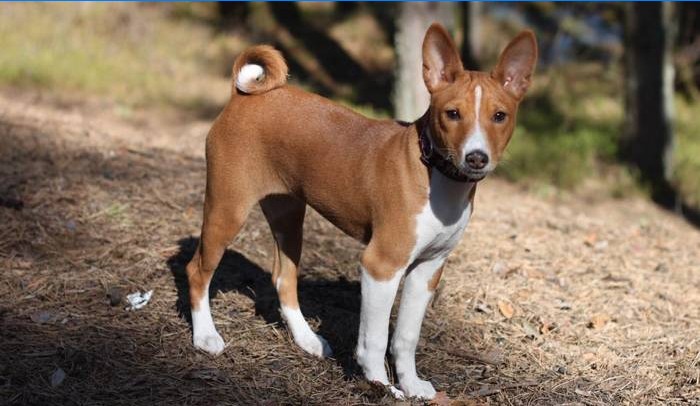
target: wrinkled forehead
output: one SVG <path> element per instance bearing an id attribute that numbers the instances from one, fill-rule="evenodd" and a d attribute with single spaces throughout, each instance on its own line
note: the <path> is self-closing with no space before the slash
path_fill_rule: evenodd
<path id="1" fill-rule="evenodd" d="M 436 92 L 433 96 L 433 103 L 438 106 L 445 104 L 456 103 L 463 104 L 469 106 L 476 104 L 476 96 L 480 96 L 480 105 L 496 104 L 504 108 L 513 108 L 517 103 L 504 89 L 502 85 L 492 78 L 489 73 L 472 71 L 464 71 L 462 74 L 458 75 L 454 82 L 447 86 L 441 92 Z"/>

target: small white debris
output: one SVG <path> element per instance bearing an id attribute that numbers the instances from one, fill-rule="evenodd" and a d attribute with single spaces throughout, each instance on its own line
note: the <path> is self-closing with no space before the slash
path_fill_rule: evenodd
<path id="1" fill-rule="evenodd" d="M 493 264 L 491 269 L 492 273 L 493 273 L 499 276 L 504 276 L 508 270 L 505 262 L 501 260 L 497 261 Z"/>
<path id="2" fill-rule="evenodd" d="M 66 374 L 61 368 L 57 368 L 52 374 L 50 378 L 50 383 L 52 387 L 56 387 L 62 384 L 66 376 Z"/>
<path id="3" fill-rule="evenodd" d="M 153 290 L 149 290 L 149 291 L 142 293 L 139 291 L 130 294 L 126 296 L 127 301 L 129 305 L 125 309 L 129 311 L 134 311 L 143 308 L 149 301 L 153 293 Z"/>
<path id="4" fill-rule="evenodd" d="M 35 313 L 30 316 L 31 320 L 35 322 L 36 323 L 41 324 L 48 323 L 53 317 L 52 313 L 48 311 L 40 311 L 36 313 Z"/>
<path id="5" fill-rule="evenodd" d="M 603 251 L 607 248 L 609 244 L 607 240 L 603 240 L 594 244 L 593 248 L 597 251 Z"/>

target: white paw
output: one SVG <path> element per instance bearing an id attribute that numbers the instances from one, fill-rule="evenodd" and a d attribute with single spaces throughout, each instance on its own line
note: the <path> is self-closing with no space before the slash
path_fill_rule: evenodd
<path id="1" fill-rule="evenodd" d="M 415 379 L 405 380 L 400 382 L 400 386 L 406 396 L 410 398 L 414 398 L 413 397 L 425 400 L 430 400 L 434 398 L 436 394 L 436 391 L 433 386 L 430 382 L 425 380 L 421 380 L 416 377 Z"/>
<path id="2" fill-rule="evenodd" d="M 225 346 L 224 342 L 222 338 L 218 333 L 214 332 L 214 334 L 202 335 L 195 335 L 193 339 L 194 345 L 195 347 L 208 353 L 211 355 L 218 355 L 223 352 Z"/>
<path id="3" fill-rule="evenodd" d="M 318 357 L 323 358 L 332 356 L 332 349 L 326 340 L 319 335 L 309 331 L 308 333 L 304 334 L 300 337 L 295 337 L 295 343 L 302 348 L 305 352 Z"/>
<path id="4" fill-rule="evenodd" d="M 386 387 L 388 388 L 388 389 L 394 397 L 395 399 L 400 400 L 404 400 L 405 398 L 404 392 L 403 392 L 392 385 L 390 385 Z"/>

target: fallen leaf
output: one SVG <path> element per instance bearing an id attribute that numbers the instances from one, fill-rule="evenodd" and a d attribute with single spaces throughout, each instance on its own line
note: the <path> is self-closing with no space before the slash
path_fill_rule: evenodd
<path id="1" fill-rule="evenodd" d="M 447 392 L 437 392 L 435 396 L 428 404 L 428 405 L 435 406 L 448 406 L 452 403 L 446 393 Z"/>
<path id="2" fill-rule="evenodd" d="M 590 247 L 594 246 L 598 239 L 598 237 L 596 233 L 589 233 L 584 240 L 585 245 L 589 246 Z"/>
<path id="3" fill-rule="evenodd" d="M 593 316 L 590 320 L 588 324 L 588 327 L 593 329 L 598 330 L 604 327 L 610 320 L 610 316 L 606 314 L 602 313 L 601 314 L 597 314 Z"/>
<path id="4" fill-rule="evenodd" d="M 510 319 L 512 318 L 514 314 L 514 310 L 513 306 L 509 303 L 504 301 L 498 301 L 498 307 L 500 312 L 506 319 Z"/>
<path id="5" fill-rule="evenodd" d="M 50 383 L 52 387 L 57 387 L 62 384 L 66 376 L 66 374 L 61 368 L 57 368 L 52 374 L 50 378 Z"/>

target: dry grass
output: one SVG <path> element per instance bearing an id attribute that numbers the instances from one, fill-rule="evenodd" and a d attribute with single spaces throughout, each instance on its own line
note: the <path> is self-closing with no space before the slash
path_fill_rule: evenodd
<path id="1" fill-rule="evenodd" d="M 301 288 L 302 310 L 335 349 L 335 359 L 317 360 L 296 349 L 279 318 L 277 300 L 267 274 L 271 244 L 262 216 L 257 211 L 226 254 L 213 285 L 213 314 L 228 349 L 216 359 L 192 349 L 183 268 L 195 248 L 204 186 L 204 163 L 201 145 L 208 123 L 149 114 L 128 121 L 90 105 L 56 106 L 17 96 L 0 99 L 0 197 L 0 267 L 0 404 L 359 404 L 392 403 L 383 392 L 364 383 L 352 356 L 358 322 L 359 292 L 356 263 L 361 247 L 314 214 L 307 219 Z M 700 235 L 696 229 L 638 199 L 610 200 L 606 194 L 535 196 L 493 178 L 480 186 L 474 220 L 451 261 L 425 323 L 417 357 L 419 371 L 459 404 L 696 404 L 700 398 Z M 128 313 L 120 300 L 126 292 L 155 289 L 153 300 L 142 310 Z M 54 388 L 50 377 L 59 367 L 67 377 Z"/>
<path id="2" fill-rule="evenodd" d="M 675 165 L 673 179 L 681 194 L 691 206 L 700 207 L 700 166 L 700 134 L 697 130 L 697 118 L 700 113 L 700 102 L 690 103 L 682 98 L 677 97 L 675 101 L 675 115 L 674 130 L 677 135 L 677 147 L 675 151 Z"/>
<path id="3" fill-rule="evenodd" d="M 56 91 L 105 96 L 122 103 L 126 109 L 156 104 L 199 107 L 225 98 L 228 90 L 228 82 L 223 73 L 228 73 L 234 58 L 247 44 L 239 35 L 227 35 L 191 19 L 173 18 L 188 5 L 161 5 L 113 3 L 53 4 L 6 4 L 2 5 L 0 19 L 0 84 L 28 88 L 49 88 Z M 193 6 L 188 7 L 215 10 L 215 6 Z"/>

